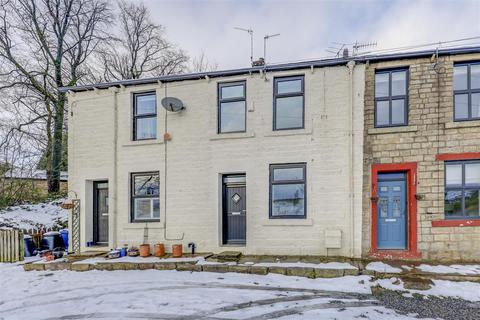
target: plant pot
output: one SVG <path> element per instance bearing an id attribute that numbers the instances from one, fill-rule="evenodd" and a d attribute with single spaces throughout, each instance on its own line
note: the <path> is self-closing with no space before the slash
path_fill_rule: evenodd
<path id="1" fill-rule="evenodd" d="M 157 257 L 163 257 L 165 254 L 165 248 L 164 244 L 155 244 L 154 247 L 154 256 Z"/>
<path id="2" fill-rule="evenodd" d="M 176 244 L 172 246 L 172 257 L 177 258 L 182 257 L 183 252 L 183 248 L 182 244 Z"/>
<path id="3" fill-rule="evenodd" d="M 140 252 L 140 257 L 149 257 L 150 255 L 150 244 L 143 244 L 139 246 Z"/>

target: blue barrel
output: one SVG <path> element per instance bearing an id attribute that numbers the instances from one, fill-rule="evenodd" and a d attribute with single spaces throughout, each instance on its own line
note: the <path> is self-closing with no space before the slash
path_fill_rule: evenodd
<path id="1" fill-rule="evenodd" d="M 68 240 L 68 233 L 69 235 L 68 229 L 62 229 L 64 230 L 60 230 L 60 234 L 62 238 L 64 243 L 64 247 L 67 252 L 68 250 L 69 243 Z"/>
<path id="2" fill-rule="evenodd" d="M 41 242 L 41 249 L 44 250 L 53 250 L 57 248 L 65 248 L 65 246 L 62 238 L 59 232 L 57 232 L 51 231 L 53 232 L 48 232 L 43 235 L 43 238 Z"/>
<path id="3" fill-rule="evenodd" d="M 24 235 L 24 257 L 29 257 L 34 256 L 35 246 L 32 237 L 29 235 Z"/>

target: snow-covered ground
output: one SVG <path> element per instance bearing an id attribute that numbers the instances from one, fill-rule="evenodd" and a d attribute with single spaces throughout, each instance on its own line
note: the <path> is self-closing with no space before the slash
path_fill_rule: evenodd
<path id="1" fill-rule="evenodd" d="M 68 218 L 68 210 L 63 209 L 59 206 L 65 199 L 60 199 L 58 200 L 35 204 L 28 204 L 10 207 L 0 211 L 0 227 L 14 227 L 24 229 L 34 229 L 59 227 L 63 224 L 65 224 Z"/>
<path id="2" fill-rule="evenodd" d="M 449 274 L 472 275 L 480 275 L 480 265 L 432 265 L 422 264 L 416 268 L 425 272 L 436 273 Z"/>
<path id="3" fill-rule="evenodd" d="M 73 271 L 41 272 L 26 272 L 18 265 L 0 264 L 1 289 L 0 294 L 0 319 L 126 319 L 204 319 L 352 319 L 356 318 L 381 320 L 396 319 L 413 319 L 414 316 L 401 315 L 383 306 L 370 294 L 372 286 L 379 284 L 383 286 L 403 290 L 402 283 L 393 279 L 386 279 L 374 281 L 368 276 L 349 276 L 331 279 L 312 279 L 271 274 L 266 276 L 229 273 L 188 272 L 149 270 L 71 272 Z M 468 283 L 454 283 L 447 281 L 435 281 L 435 285 L 428 293 L 434 295 L 459 296 L 475 301 L 480 301 L 480 284 Z M 469 294 L 461 294 L 467 290 Z"/>

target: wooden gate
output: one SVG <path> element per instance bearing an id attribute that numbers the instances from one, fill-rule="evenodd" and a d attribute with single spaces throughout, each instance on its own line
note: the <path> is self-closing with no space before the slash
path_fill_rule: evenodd
<path id="1" fill-rule="evenodd" d="M 16 262 L 24 260 L 24 247 L 23 232 L 19 230 L 15 229 L 0 229 L 0 262 Z"/>

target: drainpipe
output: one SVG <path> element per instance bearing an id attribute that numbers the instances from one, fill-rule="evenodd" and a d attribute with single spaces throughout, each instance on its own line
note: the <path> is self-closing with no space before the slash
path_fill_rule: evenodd
<path id="1" fill-rule="evenodd" d="M 118 247 L 117 242 L 117 212 L 118 206 L 117 202 L 118 198 L 118 190 L 117 186 L 118 182 L 118 163 L 117 165 L 118 159 L 118 88 L 114 87 L 109 88 L 113 92 L 114 114 L 114 136 L 113 145 L 114 149 L 113 156 L 113 174 L 111 188 L 111 193 L 113 196 L 113 209 L 110 214 L 113 214 L 113 217 L 111 218 L 113 226 L 112 231 L 112 238 L 113 248 Z M 110 183 L 109 186 L 110 189 Z"/>
<path id="2" fill-rule="evenodd" d="M 354 188 L 355 184 L 354 173 L 354 155 L 355 157 L 354 148 L 354 115 L 355 117 L 354 108 L 354 92 L 353 88 L 354 82 L 354 74 L 355 62 L 356 61 L 352 60 L 347 63 L 347 67 L 349 71 L 349 79 L 350 77 L 349 86 L 349 105 L 350 109 L 349 120 L 349 133 L 350 137 L 348 146 L 349 170 L 349 188 L 350 206 L 349 210 L 350 220 L 350 256 L 354 258 L 355 250 L 354 251 L 355 244 L 355 195 Z"/>

